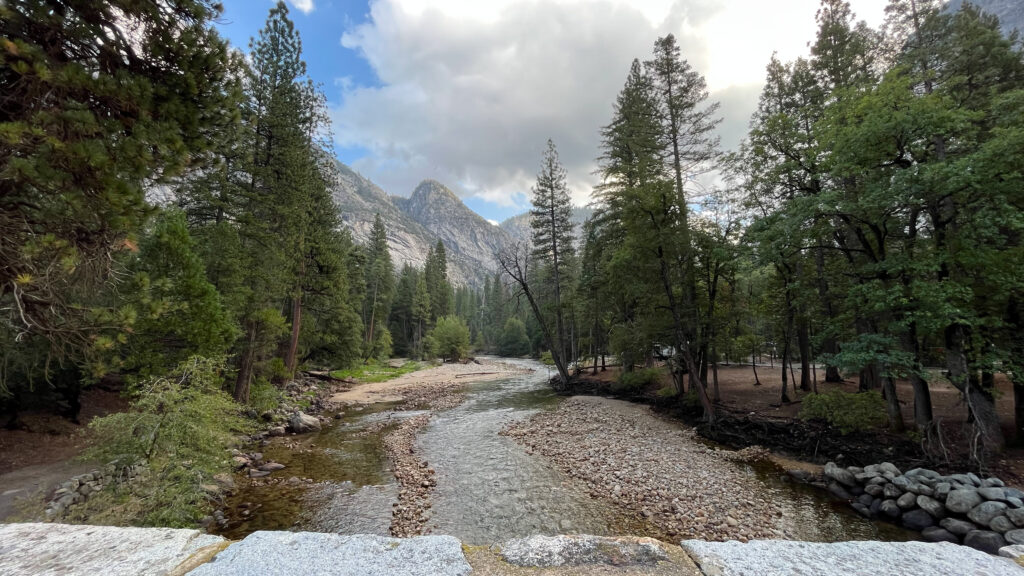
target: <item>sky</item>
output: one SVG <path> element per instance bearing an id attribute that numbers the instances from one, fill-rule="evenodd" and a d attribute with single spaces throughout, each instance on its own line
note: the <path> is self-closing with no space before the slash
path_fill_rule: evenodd
<path id="1" fill-rule="evenodd" d="M 566 170 L 573 201 L 584 205 L 598 179 L 595 174 L 600 128 L 610 121 L 614 99 L 622 87 L 632 59 L 649 59 L 656 38 L 675 33 L 684 58 L 706 78 L 712 101 L 720 101 L 722 150 L 734 149 L 745 134 L 763 84 L 765 67 L 774 51 L 785 61 L 807 54 L 815 29 L 816 0 L 288 0 L 291 16 L 299 30 L 310 77 L 321 85 L 327 97 L 337 157 L 390 193 L 407 197 L 420 181 L 429 177 L 445 184 L 482 216 L 495 222 L 526 211 L 547 138 L 553 139 Z M 245 50 L 264 23 L 273 0 L 223 0 L 225 10 L 217 26 L 233 45 Z M 856 16 L 878 27 L 887 0 L 850 0 Z"/>

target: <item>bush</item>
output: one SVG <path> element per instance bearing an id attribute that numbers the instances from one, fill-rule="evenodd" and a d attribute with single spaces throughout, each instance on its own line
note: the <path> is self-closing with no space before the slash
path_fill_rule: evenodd
<path id="1" fill-rule="evenodd" d="M 470 333 L 467 325 L 462 319 L 456 316 L 446 316 L 438 319 L 436 326 L 428 333 L 436 345 L 437 354 L 449 361 L 457 361 L 466 355 L 469 349 Z"/>
<path id="2" fill-rule="evenodd" d="M 554 366 L 553 354 L 549 351 L 543 351 L 540 356 L 540 361 L 544 364 L 548 366 Z"/>
<path id="3" fill-rule="evenodd" d="M 220 389 L 222 361 L 193 356 L 179 365 L 170 375 L 145 381 L 128 411 L 95 419 L 89 424 L 96 440 L 84 457 L 126 466 L 146 462 L 149 468 L 141 480 L 120 489 L 129 491 L 123 496 L 131 502 L 122 508 L 131 511 L 130 516 L 118 519 L 124 523 L 156 526 L 193 527 L 209 507 L 202 485 L 211 483 L 213 475 L 230 471 L 226 448 L 233 443 L 236 432 L 247 430 L 248 426 L 230 396 Z"/>
<path id="4" fill-rule="evenodd" d="M 612 385 L 612 390 L 619 392 L 627 391 L 634 392 L 641 391 L 651 385 L 660 382 L 661 371 L 655 368 L 648 368 L 629 372 L 623 372 L 618 382 Z"/>
<path id="5" fill-rule="evenodd" d="M 861 431 L 883 426 L 887 421 L 885 402 L 880 393 L 876 391 L 850 393 L 835 390 L 824 393 L 807 395 L 803 400 L 799 415 L 802 420 L 821 419 L 838 428 L 844 434 L 854 431 Z"/>
<path id="6" fill-rule="evenodd" d="M 275 410 L 279 407 L 283 395 L 281 391 L 269 381 L 266 378 L 260 377 L 255 379 L 251 387 L 250 392 L 249 405 L 258 413 Z"/>

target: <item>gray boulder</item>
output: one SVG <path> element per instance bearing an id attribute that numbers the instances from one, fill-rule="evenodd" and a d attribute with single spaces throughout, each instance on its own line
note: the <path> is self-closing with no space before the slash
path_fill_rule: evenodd
<path id="1" fill-rule="evenodd" d="M 903 493 L 900 489 L 891 483 L 888 483 L 883 486 L 883 497 L 891 499 L 899 498 Z"/>
<path id="2" fill-rule="evenodd" d="M 946 515 L 946 510 L 942 503 L 928 496 L 921 495 L 916 498 L 917 505 L 928 513 L 933 517 L 937 519 L 943 519 Z"/>
<path id="3" fill-rule="evenodd" d="M 933 542 L 950 542 L 958 545 L 960 542 L 959 538 L 947 530 L 943 528 L 935 526 L 931 526 L 922 530 L 922 536 L 926 541 Z"/>
<path id="4" fill-rule="evenodd" d="M 912 493 L 908 492 L 901 495 L 896 501 L 899 507 L 905 510 L 913 509 L 916 505 L 916 500 L 917 496 Z"/>
<path id="5" fill-rule="evenodd" d="M 1011 544 L 1024 545 L 1024 529 L 1017 529 L 1008 531 L 1004 534 L 1004 538 Z"/>
<path id="6" fill-rule="evenodd" d="M 934 497 L 940 500 L 945 500 L 952 489 L 952 485 L 948 482 L 938 482 L 934 487 L 935 493 Z"/>
<path id="7" fill-rule="evenodd" d="M 1015 560 L 1019 558 L 1024 557 L 1024 545 L 1015 544 L 1003 547 L 999 551 L 999 555 L 1003 557 L 1010 558 Z"/>
<path id="8" fill-rule="evenodd" d="M 858 501 L 856 501 L 851 503 L 851 507 L 857 512 L 866 518 L 872 518 L 872 514 L 870 508 Z"/>
<path id="9" fill-rule="evenodd" d="M 983 487 L 976 490 L 980 495 L 987 500 L 1004 500 L 1006 496 L 1003 487 Z"/>
<path id="10" fill-rule="evenodd" d="M 316 418 L 306 414 L 301 411 L 297 411 L 290 416 L 289 421 L 289 426 L 292 431 L 296 433 L 304 433 L 321 430 L 321 422 Z"/>
<path id="11" fill-rule="evenodd" d="M 1004 487 L 1004 493 L 1007 495 L 1005 496 L 1019 499 L 1024 500 L 1024 491 L 1011 487 Z"/>
<path id="12" fill-rule="evenodd" d="M 1004 515 L 994 517 L 989 524 L 989 527 L 994 531 L 1001 533 L 1005 533 L 1014 530 L 1015 526 L 1009 518 Z"/>
<path id="13" fill-rule="evenodd" d="M 967 476 L 971 483 L 976 487 L 980 487 L 982 481 L 978 476 L 973 473 L 969 472 Z"/>
<path id="14" fill-rule="evenodd" d="M 879 464 L 877 468 L 879 472 L 883 474 L 887 472 L 895 476 L 902 475 L 899 469 L 891 463 L 887 462 L 882 462 L 884 463 Z"/>
<path id="15" fill-rule="evenodd" d="M 884 494 L 884 489 L 880 486 L 876 484 L 869 484 L 864 487 L 865 493 L 873 497 L 880 497 Z"/>
<path id="16" fill-rule="evenodd" d="M 849 471 L 848 469 L 842 468 L 832 462 L 828 462 L 823 471 L 825 476 L 842 484 L 849 487 L 858 486 L 854 473 Z"/>
<path id="17" fill-rule="evenodd" d="M 956 513 L 965 514 L 975 507 L 982 503 L 983 500 L 976 490 L 970 489 L 958 489 L 950 491 L 945 501 L 945 505 L 949 511 Z"/>
<path id="18" fill-rule="evenodd" d="M 828 484 L 827 489 L 831 494 L 837 498 L 844 500 L 850 500 L 854 498 L 842 485 L 837 482 L 833 480 Z"/>
<path id="19" fill-rule="evenodd" d="M 995 532 L 982 530 L 974 530 L 968 533 L 964 538 L 963 544 L 972 548 L 986 552 L 990 554 L 998 554 L 1000 548 L 1004 547 L 1007 543 L 1003 536 Z"/>
<path id="20" fill-rule="evenodd" d="M 982 480 L 981 487 L 1004 487 L 1005 483 L 1000 479 L 996 477 L 992 477 Z"/>
<path id="21" fill-rule="evenodd" d="M 973 522 L 982 526 L 989 526 L 991 521 L 998 516 L 1002 515 L 1008 507 L 1005 503 L 993 501 L 986 501 L 972 508 L 967 514 L 968 518 Z"/>
<path id="22" fill-rule="evenodd" d="M 935 524 L 935 520 L 933 516 L 921 509 L 916 509 L 903 513 L 901 520 L 902 524 L 907 528 L 916 531 L 920 531 Z"/>
<path id="23" fill-rule="evenodd" d="M 1017 526 L 1020 527 L 1024 527 L 1024 509 L 1016 508 L 1006 509 L 1005 515 Z"/>
<path id="24" fill-rule="evenodd" d="M 896 519 L 902 514 L 902 510 L 897 504 L 895 500 L 887 499 L 882 502 L 879 507 L 880 512 L 891 519 Z"/>
<path id="25" fill-rule="evenodd" d="M 946 518 L 940 521 L 941 526 L 952 533 L 959 536 L 964 536 L 969 532 L 977 529 L 977 526 L 970 522 L 954 518 Z"/>

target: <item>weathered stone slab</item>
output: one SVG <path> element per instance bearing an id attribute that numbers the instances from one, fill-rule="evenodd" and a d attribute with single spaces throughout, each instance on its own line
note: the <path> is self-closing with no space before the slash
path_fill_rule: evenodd
<path id="1" fill-rule="evenodd" d="M 160 528 L 130 528 L 42 523 L 0 524 L 0 574 L 7 576 L 95 576 L 162 575 L 168 573 L 202 548 L 224 542 L 224 538 L 203 534 L 197 530 Z"/>
<path id="2" fill-rule="evenodd" d="M 234 543 L 209 562 L 189 572 L 189 576 L 294 576 L 300 574 L 343 574 L 347 576 L 379 576 L 393 574 L 412 576 L 465 576 L 471 569 L 463 554 L 460 541 L 452 536 L 426 536 L 404 539 L 367 535 L 346 536 L 323 533 L 255 532 L 239 542 Z"/>
<path id="3" fill-rule="evenodd" d="M 1008 560 L 965 547 L 949 543 L 899 542 L 859 542 L 817 543 L 757 540 L 746 543 L 688 540 L 680 543 L 683 548 L 708 576 L 787 576 L 791 575 L 846 576 L 853 574 L 899 574 L 903 576 L 961 576 L 967 574 L 984 574 L 988 576 L 1022 576 L 1021 568 Z"/>
<path id="4" fill-rule="evenodd" d="M 582 535 L 564 536 L 547 536 L 538 535 L 513 539 L 491 548 L 507 562 L 518 566 L 533 567 L 574 566 L 604 564 L 620 566 L 629 565 L 649 565 L 666 560 L 668 556 L 658 541 L 650 538 L 635 538 L 631 537 L 617 538 Z"/>

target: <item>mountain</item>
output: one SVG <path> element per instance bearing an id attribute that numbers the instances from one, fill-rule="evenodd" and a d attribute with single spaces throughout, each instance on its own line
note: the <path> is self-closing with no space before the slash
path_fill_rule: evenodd
<path id="1" fill-rule="evenodd" d="M 1020 0 L 970 0 L 970 3 L 986 13 L 991 14 L 999 18 L 1001 28 L 1007 34 L 1014 30 L 1024 32 L 1024 3 Z M 965 0 L 951 0 L 947 5 L 946 9 L 950 11 L 958 11 Z"/>
<path id="2" fill-rule="evenodd" d="M 390 195 L 378 186 L 342 163 L 335 161 L 337 177 L 332 192 L 341 213 L 343 224 L 350 229 L 357 241 L 366 243 L 376 214 L 380 214 L 387 226 L 389 246 L 396 268 L 408 263 L 418 266 L 423 266 L 429 249 L 440 239 L 445 244 L 449 277 L 454 284 L 483 287 L 485 277 L 493 274 L 497 267 L 493 257 L 494 252 L 509 241 L 508 233 L 491 224 L 470 209 L 450 190 L 436 181 L 426 180 L 419 184 L 409 198 Z"/>

